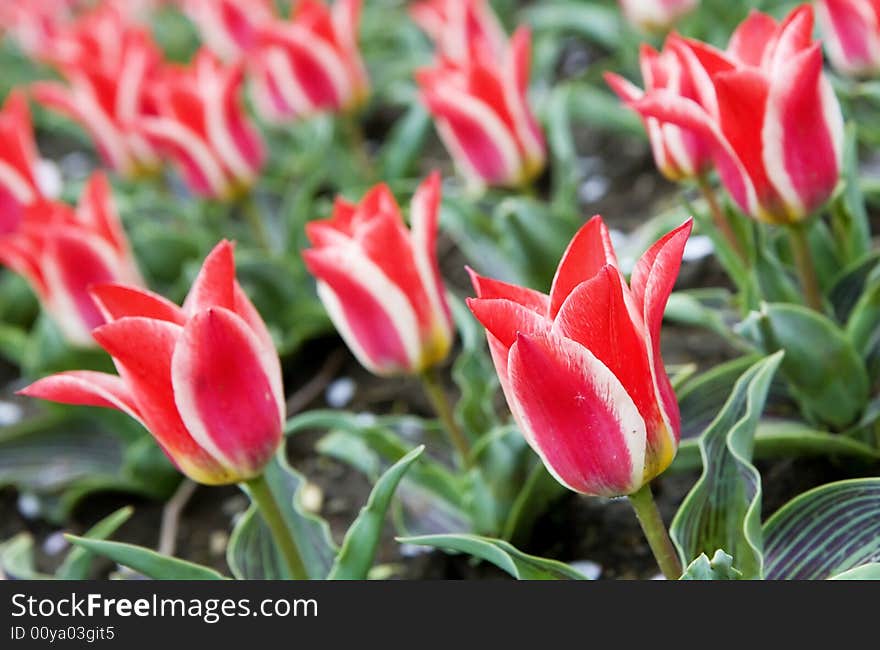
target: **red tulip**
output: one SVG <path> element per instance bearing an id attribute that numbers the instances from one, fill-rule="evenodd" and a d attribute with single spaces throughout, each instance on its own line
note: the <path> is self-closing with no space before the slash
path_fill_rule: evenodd
<path id="1" fill-rule="evenodd" d="M 101 406 L 123 411 L 143 424 L 179 469 L 195 481 L 210 485 L 242 482 L 258 476 L 281 443 L 285 407 L 280 364 L 271 338 L 261 318 L 236 281 L 232 244 L 223 241 L 210 253 L 182 308 L 151 292 L 120 284 L 97 285 L 91 293 L 108 322 L 92 332 L 98 343 L 113 357 L 119 376 L 89 371 L 66 372 L 40 380 L 21 392 L 25 395 L 70 404 Z"/>
<path id="2" fill-rule="evenodd" d="M 141 278 L 114 206 L 106 178 L 99 173 L 92 176 L 76 210 L 64 204 L 41 199 L 24 210 L 23 216 L 15 231 L 0 237 L 0 261 L 27 279 L 38 296 L 44 308 L 72 344 L 83 346 L 94 345 L 91 330 L 105 322 L 89 295 L 89 288 L 96 283 L 116 282 L 142 284 Z"/>
<path id="3" fill-rule="evenodd" d="M 198 30 L 204 43 L 219 57 L 229 62 L 234 62 L 253 51 L 257 44 L 259 28 L 273 18 L 275 14 L 270 0 L 184 0 L 183 8 Z"/>
<path id="4" fill-rule="evenodd" d="M 649 45 L 643 45 L 640 54 L 641 70 L 645 85 L 645 92 L 614 73 L 606 73 L 605 79 L 620 98 L 627 103 L 637 102 L 646 93 L 661 90 L 701 103 L 699 82 L 692 77 L 692 70 L 681 57 L 679 44 L 680 38 L 673 34 L 660 54 Z M 714 142 L 699 133 L 668 123 L 663 123 L 652 117 L 642 116 L 649 137 L 657 168 L 668 178 L 673 181 L 697 178 L 710 171 L 713 165 Z M 708 100 L 714 102 L 714 92 Z"/>
<path id="5" fill-rule="evenodd" d="M 4 0 L 0 5 L 0 27 L 11 35 L 23 53 L 38 60 L 45 60 L 53 53 L 57 38 L 63 30 L 65 24 L 72 19 L 75 2 L 70 0 Z"/>
<path id="6" fill-rule="evenodd" d="M 813 15 L 811 7 L 805 5 L 792 12 L 784 22 L 777 24 L 771 17 L 755 12 L 737 29 L 726 53 L 694 41 L 681 41 L 686 59 L 709 80 L 717 102 L 717 113 L 705 102 L 701 104 L 663 89 L 647 93 L 644 98 L 633 103 L 633 107 L 642 115 L 677 124 L 712 139 L 716 146 L 716 165 L 724 184 L 739 206 L 753 218 L 772 223 L 793 223 L 805 219 L 824 204 L 837 184 L 841 167 L 843 142 L 843 120 L 837 99 L 822 71 L 821 43 L 812 41 Z"/>
<path id="7" fill-rule="evenodd" d="M 19 226 L 24 209 L 38 201 L 42 194 L 37 177 L 37 166 L 39 162 L 39 156 L 35 145 L 29 109 L 24 95 L 19 91 L 12 91 L 0 111 L 0 236 L 13 231 Z"/>
<path id="8" fill-rule="evenodd" d="M 816 5 L 829 58 L 836 69 L 843 74 L 856 77 L 873 75 L 880 71 L 880 0 L 817 0 Z"/>
<path id="9" fill-rule="evenodd" d="M 307 234 L 314 247 L 303 252 L 306 265 L 318 281 L 318 293 L 337 329 L 353 353 L 366 368 L 377 375 L 410 374 L 418 373 L 442 361 L 448 355 L 453 335 L 453 326 L 436 257 L 436 242 L 440 196 L 440 175 L 434 172 L 420 187 L 413 198 L 411 208 L 411 232 L 405 227 L 399 208 L 388 187 L 383 184 L 374 187 L 357 206 L 337 198 L 332 218 L 308 223 Z"/>
<path id="10" fill-rule="evenodd" d="M 158 149 L 165 152 L 176 161 L 192 191 L 204 197 L 228 198 L 248 189 L 255 180 L 264 160 L 262 140 L 247 116 L 241 103 L 239 93 L 243 80 L 242 64 L 224 66 L 209 50 L 201 49 L 188 67 L 168 66 L 160 72 L 150 86 L 149 90 L 157 115 L 141 117 L 138 123 L 141 132 Z"/>
<path id="11" fill-rule="evenodd" d="M 666 32 L 681 18 L 695 8 L 699 4 L 699 0 L 620 0 L 620 4 L 627 21 L 635 27 L 645 32 Z"/>
<path id="12" fill-rule="evenodd" d="M 502 59 L 506 48 L 507 37 L 487 0 L 422 0 L 410 6 L 410 15 L 423 31 L 429 35 L 434 42 L 440 55 L 451 60 L 463 62 L 475 51 L 479 51 L 484 56 Z"/>
<path id="13" fill-rule="evenodd" d="M 530 55 L 530 34 L 527 28 L 521 28 L 514 34 L 500 61 L 485 55 L 471 57 L 459 63 L 442 57 L 434 67 L 420 70 L 417 75 L 422 100 L 434 116 L 436 127 L 462 174 L 474 187 L 493 186 L 519 186 L 532 180 L 542 171 L 546 160 L 546 148 L 543 135 L 529 105 L 527 97 Z"/>
<path id="14" fill-rule="evenodd" d="M 631 494 L 667 468 L 675 456 L 680 435 L 680 416 L 675 396 L 660 356 L 660 331 L 665 306 L 678 274 L 684 247 L 692 227 L 690 220 L 661 239 L 646 252 L 633 271 L 629 287 L 622 278 L 605 224 L 597 215 L 576 234 L 561 261 L 549 295 L 471 274 L 478 297 L 467 302 L 475 316 L 487 329 L 490 349 L 507 402 L 525 437 L 555 478 L 566 487 L 584 494 L 614 496 Z"/>
<path id="15" fill-rule="evenodd" d="M 279 122 L 323 112 L 348 112 L 360 107 L 366 99 L 369 91 L 369 83 L 358 45 L 358 30 L 362 0 L 337 0 L 330 9 L 320 0 L 299 0 L 290 21 L 273 20 L 261 29 L 259 52 L 249 59 L 254 78 L 254 99 L 259 112 L 268 121 Z"/>
<path id="16" fill-rule="evenodd" d="M 31 86 L 35 101 L 63 114 L 82 125 L 90 134 L 106 166 L 126 177 L 158 167 L 159 162 L 156 152 L 135 129 L 136 122 L 149 108 L 145 92 L 148 76 L 155 71 L 161 56 L 148 31 L 127 22 L 119 10 L 107 6 L 78 20 L 57 40 L 54 54 L 50 58 L 67 82 L 38 82 Z"/>

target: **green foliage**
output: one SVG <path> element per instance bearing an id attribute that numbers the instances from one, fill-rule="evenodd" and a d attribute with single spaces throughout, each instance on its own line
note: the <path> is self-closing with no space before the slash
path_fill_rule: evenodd
<path id="1" fill-rule="evenodd" d="M 680 580 L 738 580 L 742 578 L 742 573 L 733 566 L 733 557 L 718 549 L 710 560 L 705 553 L 701 553 L 685 570 Z"/>
<path id="2" fill-rule="evenodd" d="M 224 579 L 222 575 L 213 569 L 158 553 L 150 549 L 131 544 L 66 535 L 70 542 L 93 554 L 104 556 L 149 578 L 160 580 L 219 580 Z"/>

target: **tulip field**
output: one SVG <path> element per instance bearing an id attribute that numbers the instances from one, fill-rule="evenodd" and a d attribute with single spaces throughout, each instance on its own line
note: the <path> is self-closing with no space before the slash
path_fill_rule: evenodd
<path id="1" fill-rule="evenodd" d="M 779 580 L 880 579 L 880 246 L 880 1 L 852 0 L 1 0 L 0 28 L 0 579 L 474 580 Z"/>

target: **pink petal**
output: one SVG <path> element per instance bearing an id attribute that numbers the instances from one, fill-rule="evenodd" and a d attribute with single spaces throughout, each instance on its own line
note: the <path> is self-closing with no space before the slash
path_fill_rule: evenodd
<path id="1" fill-rule="evenodd" d="M 617 261 L 608 230 L 601 217 L 597 215 L 581 228 L 573 238 L 563 256 L 554 278 L 550 294 L 550 318 L 555 317 L 568 295 L 578 284 L 595 276 L 607 263 L 617 268 Z"/>
<path id="2" fill-rule="evenodd" d="M 124 412 L 136 420 L 140 420 L 138 409 L 128 387 L 122 379 L 117 376 L 93 371 L 69 371 L 40 379 L 18 393 L 22 395 L 65 404 L 110 408 Z"/>

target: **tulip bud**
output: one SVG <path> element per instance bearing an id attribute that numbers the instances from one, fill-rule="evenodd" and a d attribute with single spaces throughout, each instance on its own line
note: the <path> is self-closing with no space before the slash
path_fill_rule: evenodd
<path id="1" fill-rule="evenodd" d="M 508 405 L 528 443 L 539 455 L 550 473 L 563 485 L 579 493 L 611 497 L 632 494 L 671 465 L 680 437 L 680 412 L 660 354 L 660 331 L 665 306 L 676 280 L 686 242 L 692 227 L 690 220 L 655 243 L 637 263 L 628 287 L 620 271 L 608 232 L 600 217 L 595 217 L 576 234 L 561 261 L 549 295 L 471 274 L 478 298 L 468 300 L 470 309 L 487 330 L 490 350 Z"/>
<path id="2" fill-rule="evenodd" d="M 228 62 L 234 62 L 253 51 L 257 44 L 259 28 L 275 16 L 270 0 L 184 0 L 183 8 L 199 32 L 202 41 L 219 57 Z"/>
<path id="3" fill-rule="evenodd" d="M 151 84 L 149 90 L 157 114 L 141 117 L 138 122 L 140 131 L 152 144 L 175 160 L 191 190 L 198 195 L 215 198 L 229 198 L 249 189 L 257 177 L 264 159 L 263 144 L 257 131 L 248 118 L 240 101 L 239 93 L 243 80 L 243 65 L 224 66 L 209 50 L 201 49 L 188 67 L 165 67 Z"/>
<path id="4" fill-rule="evenodd" d="M 281 444 L 285 407 L 280 364 L 274 345 L 263 321 L 236 281 L 232 244 L 224 240 L 208 256 L 182 308 L 149 291 L 118 284 L 97 285 L 91 293 L 108 323 L 93 331 L 95 339 L 113 358 L 119 376 L 89 371 L 64 372 L 41 380 L 22 391 L 25 395 L 63 403 L 108 407 L 127 413 L 148 429 L 174 464 L 195 482 L 211 485 L 238 483 L 258 476 Z"/>
<path id="5" fill-rule="evenodd" d="M 619 0 L 624 15 L 628 22 L 639 30 L 649 33 L 664 33 L 668 30 L 685 15 L 691 12 L 699 4 L 699 0 Z"/>
<path id="6" fill-rule="evenodd" d="M 38 154 L 34 139 L 29 109 L 24 95 L 19 91 L 13 91 L 8 97 L 0 113 L 0 236 L 17 229 L 22 218 L 24 209 L 38 200 L 42 194 L 37 180 Z"/>
<path id="7" fill-rule="evenodd" d="M 880 2 L 876 0 L 817 0 L 816 5 L 827 51 L 832 64 L 842 74 L 854 77 L 861 77 L 874 75 L 880 71 Z"/>
<path id="8" fill-rule="evenodd" d="M 648 134 L 656 165 L 663 175 L 673 182 L 698 178 L 710 171 L 713 165 L 714 142 L 699 133 L 679 127 L 673 124 L 661 122 L 655 118 L 642 116 Z M 691 75 L 691 71 L 679 54 L 670 44 L 681 40 L 673 34 L 667 42 L 667 46 L 659 53 L 648 45 L 643 45 L 640 54 L 641 69 L 645 87 L 643 91 L 618 75 L 606 72 L 605 80 L 623 101 L 632 104 L 648 93 L 661 89 L 678 96 L 700 102 L 698 83 Z"/>
<path id="9" fill-rule="evenodd" d="M 264 25 L 260 32 L 258 54 L 249 60 L 253 77 L 253 97 L 260 114 L 268 121 L 278 123 L 322 112 L 348 112 L 359 108 L 365 101 L 369 92 L 369 83 L 358 45 L 358 30 L 362 0 L 336 0 L 330 9 L 320 0 L 301 0 L 296 6 L 290 21 L 277 19 Z"/>
<path id="10" fill-rule="evenodd" d="M 744 212 L 761 221 L 778 224 L 791 224 L 805 220 L 826 202 L 837 184 L 842 164 L 843 142 L 843 119 L 838 101 L 822 70 L 821 44 L 812 41 L 813 15 L 811 7 L 805 5 L 795 10 L 780 24 L 768 16 L 755 12 L 736 30 L 726 53 L 694 41 L 682 41 L 691 61 L 698 65 L 712 85 L 717 106 L 714 112 L 692 100 L 662 89 L 650 92 L 632 105 L 640 114 L 689 129 L 713 141 L 717 168 L 725 187 Z"/>
<path id="11" fill-rule="evenodd" d="M 357 206 L 338 198 L 331 219 L 309 222 L 306 233 L 314 247 L 303 252 L 307 267 L 318 280 L 318 293 L 338 331 L 353 353 L 366 368 L 377 375 L 416 374 L 443 361 L 449 352 L 453 335 L 453 326 L 436 257 L 436 242 L 440 196 L 440 175 L 434 172 L 418 189 L 411 203 L 411 230 L 407 230 L 394 197 L 385 184 L 374 187 Z"/>
<path id="12" fill-rule="evenodd" d="M 546 161 L 546 148 L 543 135 L 527 100 L 530 53 L 530 34 L 527 28 L 520 28 L 513 36 L 500 61 L 481 55 L 460 63 L 442 58 L 434 67 L 420 70 L 417 75 L 422 100 L 433 115 L 438 132 L 463 176 L 476 188 L 488 186 L 518 186 L 528 183 L 541 173 Z"/>
<path id="13" fill-rule="evenodd" d="M 147 79 L 159 63 L 161 56 L 148 31 L 126 22 L 119 10 L 107 6 L 80 19 L 59 37 L 51 61 L 67 82 L 36 82 L 31 88 L 34 99 L 48 108 L 57 111 L 82 125 L 91 136 L 106 166 L 124 176 L 130 177 L 158 168 L 159 162 L 156 152 L 135 129 L 135 121 L 148 109 L 145 88 Z"/>
<path id="14" fill-rule="evenodd" d="M 506 34 L 487 0 L 422 0 L 410 6 L 410 14 L 413 20 L 435 43 L 438 54 L 448 59 L 461 63 L 473 55 L 502 59 L 505 51 L 507 39 Z"/>
<path id="15" fill-rule="evenodd" d="M 14 231 L 0 237 L 0 262 L 26 278 L 39 298 L 42 305 L 71 344 L 81 346 L 94 346 L 91 330 L 105 322 L 89 295 L 89 288 L 95 283 L 118 282 L 142 284 L 141 278 L 114 206 L 106 178 L 97 172 L 89 181 L 76 211 L 64 204 L 41 199 L 25 209 L 22 220 Z"/>

